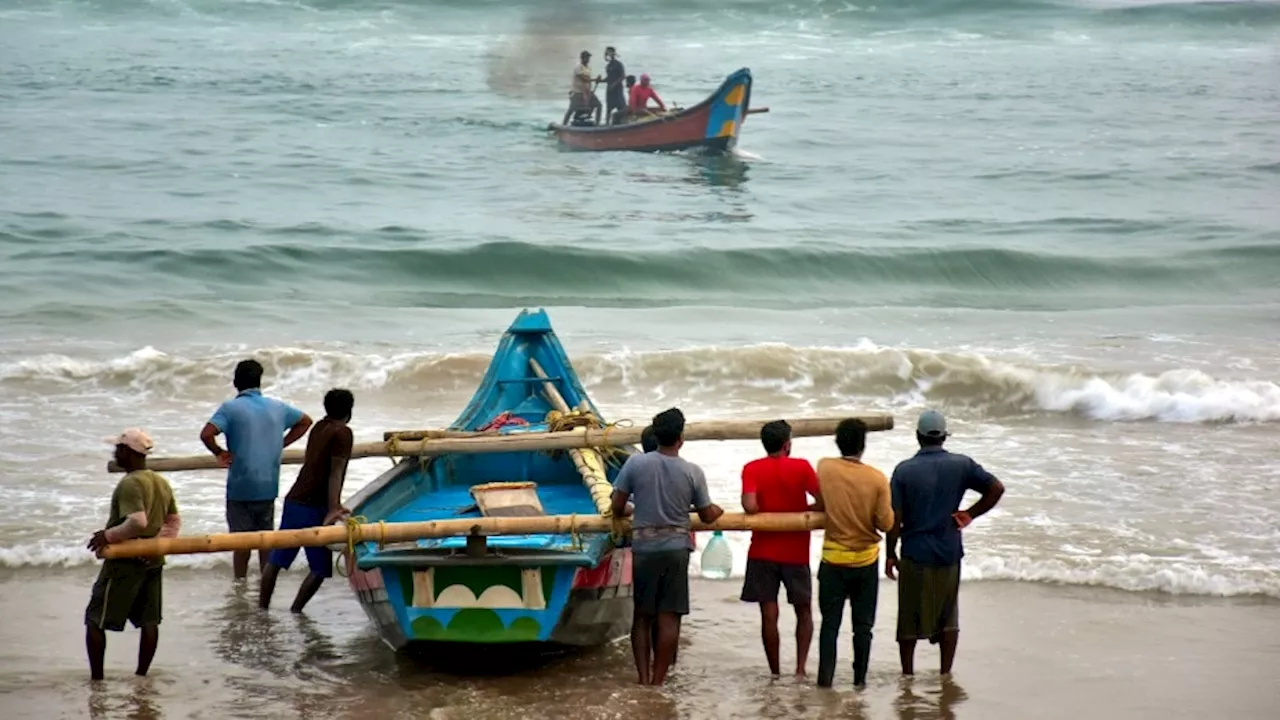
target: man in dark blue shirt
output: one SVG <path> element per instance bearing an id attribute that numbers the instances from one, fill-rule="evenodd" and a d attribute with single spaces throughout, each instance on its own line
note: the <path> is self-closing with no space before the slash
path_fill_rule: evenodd
<path id="1" fill-rule="evenodd" d="M 970 457 L 945 451 L 942 446 L 948 434 L 944 416 L 930 409 L 919 417 L 916 436 L 921 450 L 895 468 L 890 485 L 895 520 L 893 529 L 887 534 L 886 576 L 899 582 L 899 609 L 897 633 L 903 675 L 913 675 L 915 645 L 918 638 L 941 644 L 941 674 L 950 674 L 958 641 L 958 597 L 961 559 L 964 555 L 961 533 L 973 520 L 993 508 L 1004 493 L 1004 485 Z M 982 497 L 967 510 L 958 509 L 967 489 L 981 493 Z M 900 560 L 895 549 L 901 537 L 903 554 Z"/>
<path id="2" fill-rule="evenodd" d="M 607 61 L 605 78 L 606 90 L 606 103 L 605 124 L 615 124 L 615 113 L 625 111 L 628 105 L 626 95 L 624 91 L 625 68 L 618 56 L 615 48 L 611 46 L 606 48 L 604 55 Z"/>

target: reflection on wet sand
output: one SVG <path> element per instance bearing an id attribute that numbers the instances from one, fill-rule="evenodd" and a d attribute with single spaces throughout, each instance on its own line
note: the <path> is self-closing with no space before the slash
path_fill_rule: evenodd
<path id="1" fill-rule="evenodd" d="M 954 679 L 947 677 L 939 677 L 934 683 L 922 682 L 920 678 L 912 677 L 905 677 L 900 680 L 900 693 L 895 703 L 895 709 L 900 720 L 955 720 L 954 707 L 968 698 L 967 693 Z"/>
<path id="2" fill-rule="evenodd" d="M 161 720 L 164 716 L 158 704 L 159 700 L 155 685 L 155 680 L 149 677 L 135 677 L 124 682 L 90 681 L 90 688 L 88 698 L 88 716 L 93 720 L 103 720 L 121 718 L 129 720 Z"/>

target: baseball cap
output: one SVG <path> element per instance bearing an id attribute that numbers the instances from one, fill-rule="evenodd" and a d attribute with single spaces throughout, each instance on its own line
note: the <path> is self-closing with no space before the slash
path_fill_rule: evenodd
<path id="1" fill-rule="evenodd" d="M 947 426 L 945 417 L 939 412 L 935 410 L 927 410 L 920 415 L 917 424 L 917 432 L 922 435 L 935 438 L 948 436 Z"/>
<path id="2" fill-rule="evenodd" d="M 137 452 L 143 455 L 148 455 L 152 450 L 154 446 L 153 442 L 149 435 L 142 430 L 137 428 L 130 428 L 121 433 L 120 435 L 106 439 L 106 442 L 112 445 L 124 445 Z"/>

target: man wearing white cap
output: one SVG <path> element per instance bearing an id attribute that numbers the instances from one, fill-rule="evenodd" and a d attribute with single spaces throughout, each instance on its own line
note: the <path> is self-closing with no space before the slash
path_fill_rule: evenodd
<path id="1" fill-rule="evenodd" d="M 104 561 L 85 613 L 86 643 L 92 679 L 102 680 L 107 630 L 122 631 L 127 620 L 142 631 L 136 674 L 145 677 L 156 651 L 161 613 L 161 578 L 164 557 L 111 559 Z M 107 441 L 115 445 L 115 461 L 127 474 L 118 482 L 111 499 L 109 519 L 105 528 L 94 533 L 86 546 L 96 553 L 111 544 L 134 538 L 177 537 L 181 523 L 171 487 L 164 477 L 146 468 L 146 458 L 154 447 L 151 439 L 143 430 L 132 428 Z"/>
<path id="2" fill-rule="evenodd" d="M 1003 484 L 970 457 L 945 451 L 942 446 L 949 434 L 943 414 L 930 409 L 919 416 L 916 437 L 921 450 L 895 468 L 890 485 L 895 527 L 887 533 L 885 573 L 892 580 L 898 580 L 899 603 L 897 633 L 903 675 L 913 675 L 915 642 L 923 638 L 941 647 L 941 674 L 950 674 L 958 641 L 958 596 L 963 548 L 960 531 L 996 505 L 1005 490 Z M 958 509 L 967 490 L 979 492 L 982 497 L 967 510 Z M 898 537 L 902 538 L 902 558 L 896 555 Z"/>

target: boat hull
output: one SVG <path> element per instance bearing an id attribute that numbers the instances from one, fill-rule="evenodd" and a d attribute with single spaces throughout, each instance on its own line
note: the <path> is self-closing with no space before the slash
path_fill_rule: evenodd
<path id="1" fill-rule="evenodd" d="M 525 583 L 518 607 L 502 598 L 511 598 L 513 573 L 503 572 L 501 567 L 457 566 L 449 568 L 450 573 L 437 572 L 438 568 L 420 566 L 380 567 L 364 570 L 354 567 L 347 578 L 350 586 L 384 643 L 398 651 L 416 643 L 457 643 L 487 645 L 542 643 L 571 647 L 586 647 L 600 645 L 622 637 L 629 631 L 633 611 L 630 548 L 611 551 L 596 568 L 555 567 L 513 568 L 523 576 L 535 575 L 543 594 L 541 602 L 530 596 L 530 586 Z M 452 575 L 445 587 L 436 589 L 434 581 L 444 575 Z"/>
<path id="2" fill-rule="evenodd" d="M 418 642 L 477 646 L 594 646 L 615 640 L 628 633 L 632 616 L 632 561 L 630 547 L 617 547 L 610 532 L 570 532 L 557 533 L 430 538 L 386 545 L 366 537 L 341 548 L 349 584 L 385 643 L 398 651 Z M 627 445 L 606 453 L 578 450 L 578 459 L 595 458 L 592 482 L 586 483 L 569 452 L 502 452 L 405 458 L 347 501 L 354 515 L 369 523 L 412 522 L 517 514 L 596 515 L 607 510 L 617 469 L 634 448 Z M 476 393 L 450 429 L 515 434 L 551 430 L 551 421 L 562 419 L 548 398 L 591 415 L 577 419 L 590 423 L 599 422 L 598 412 L 588 398 L 544 312 L 522 312 L 503 337 Z"/>
<path id="3" fill-rule="evenodd" d="M 735 147 L 749 109 L 752 78 L 749 69 L 743 68 L 730 75 L 714 93 L 700 104 L 675 114 L 654 119 L 621 125 L 592 127 L 581 127 L 553 124 L 549 128 L 557 137 L 561 145 L 567 149 L 585 151 L 626 151 L 655 152 L 700 149 L 710 152 L 725 152 Z"/>

